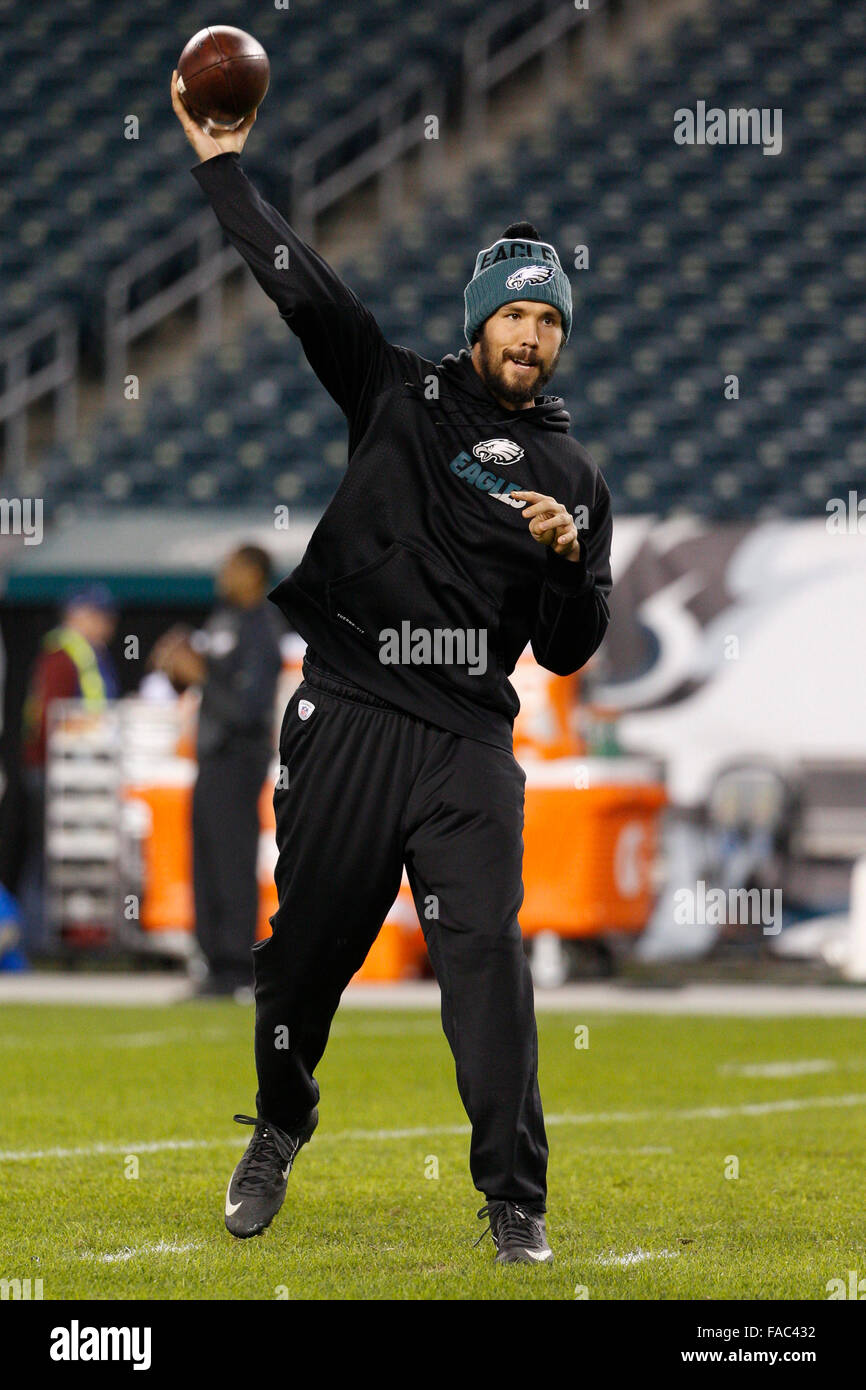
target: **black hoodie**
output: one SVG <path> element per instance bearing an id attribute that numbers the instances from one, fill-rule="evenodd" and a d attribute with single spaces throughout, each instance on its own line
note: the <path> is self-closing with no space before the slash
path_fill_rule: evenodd
<path id="1" fill-rule="evenodd" d="M 580 669 L 600 645 L 609 621 L 611 514 L 609 488 L 587 452 L 569 435 L 569 416 L 560 397 L 539 396 L 531 408 L 508 411 L 487 390 L 465 349 L 436 363 L 386 341 L 372 315 L 322 258 L 261 198 L 231 151 L 191 169 L 226 232 L 301 343 L 312 368 L 348 419 L 348 468 L 295 570 L 272 593 L 273 600 L 325 664 L 367 691 L 446 730 L 510 749 L 518 700 L 508 678 L 528 641 L 540 665 L 562 676 Z M 511 491 L 530 489 L 552 496 L 577 517 L 580 561 L 568 561 L 534 539 Z"/>

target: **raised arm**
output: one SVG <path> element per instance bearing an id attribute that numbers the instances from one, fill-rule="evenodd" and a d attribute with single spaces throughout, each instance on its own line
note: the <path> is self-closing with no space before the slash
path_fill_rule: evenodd
<path id="1" fill-rule="evenodd" d="M 296 333 L 317 376 L 353 425 L 362 426 L 366 408 L 377 392 L 400 374 L 398 353 L 385 339 L 374 317 L 323 258 L 301 239 L 276 209 L 264 200 L 239 165 L 240 154 L 255 118 L 255 112 L 234 132 L 208 135 L 192 118 L 178 96 L 175 72 L 172 78 L 172 103 L 188 139 L 201 160 L 191 171 L 213 207 L 220 224 L 290 328 Z"/>

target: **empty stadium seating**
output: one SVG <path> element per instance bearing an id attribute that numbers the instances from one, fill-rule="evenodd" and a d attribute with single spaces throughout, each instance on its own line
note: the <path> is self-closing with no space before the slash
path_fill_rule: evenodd
<path id="1" fill-rule="evenodd" d="M 373 310 L 387 336 L 435 358 L 462 347 L 462 290 L 477 251 L 517 217 L 531 217 L 558 247 L 575 289 L 575 326 L 554 385 L 572 411 L 572 430 L 602 466 L 620 510 L 726 518 L 823 513 L 825 499 L 866 481 L 863 360 L 866 341 L 866 252 L 862 237 L 866 204 L 866 134 L 862 119 L 866 86 L 866 12 L 859 5 L 800 0 L 769 8 L 760 0 L 721 0 L 638 53 L 627 71 L 572 93 L 541 134 L 516 145 L 508 162 L 476 171 L 459 194 L 424 205 L 378 249 L 340 264 L 346 279 Z M 197 358 L 191 377 L 156 391 L 135 431 L 122 412 L 107 417 L 83 450 L 52 453 L 50 500 L 58 508 L 96 502 L 210 504 L 239 498 L 320 508 L 333 492 L 346 459 L 344 420 L 313 377 L 289 331 L 274 312 L 266 330 L 251 331 L 239 346 Z M 162 151 L 141 150 L 154 183 L 112 209 L 108 185 L 88 182 L 73 210 L 69 194 L 33 212 L 48 239 L 75 213 L 82 251 L 102 210 L 131 223 L 159 191 L 163 199 L 154 231 L 201 204 L 186 169 L 167 177 L 178 150 L 166 134 Z M 674 111 L 700 101 L 719 108 L 777 106 L 783 109 L 783 149 L 775 157 L 754 146 L 679 146 L 673 140 Z M 72 261 L 53 268 L 79 294 L 84 288 Z M 334 4 L 328 26 L 351 26 L 351 10 Z M 312 23 L 305 42 L 318 52 L 329 38 Z M 589 247 L 589 269 L 572 269 L 573 248 Z M 165 9 L 152 3 L 141 8 L 143 32 Z M 725 380 L 737 376 L 739 399 L 725 399 Z M 298 88 L 298 130 L 304 130 L 304 83 Z M 22 252 L 6 246 L 3 264 L 20 264 Z M 385 22 L 397 4 L 370 7 Z M 371 64 L 385 51 L 368 36 Z M 47 147 L 41 161 L 60 158 Z"/>
<path id="2" fill-rule="evenodd" d="M 75 310 L 83 329 L 85 350 L 98 355 L 93 310 L 101 301 L 106 273 L 152 239 L 172 231 L 191 209 L 188 169 L 194 160 L 178 129 L 169 101 L 169 76 L 185 43 L 202 25 L 201 6 L 163 0 L 69 0 L 63 5 L 34 7 L 25 0 L 0 0 L 0 159 L 5 173 L 0 195 L 0 331 L 9 332 L 61 298 Z M 348 0 L 291 0 L 290 6 L 255 6 L 254 29 L 270 54 L 273 90 L 268 106 L 268 143 L 263 174 L 275 190 L 287 190 L 292 153 L 300 142 L 392 79 L 408 63 L 452 58 L 478 8 L 469 0 L 447 0 L 447 23 L 440 27 L 434 8 L 413 6 L 404 0 L 373 0 L 361 7 Z M 251 28 L 251 7 L 242 0 L 221 0 L 219 22 Z M 135 139 L 127 121 L 137 117 Z"/>

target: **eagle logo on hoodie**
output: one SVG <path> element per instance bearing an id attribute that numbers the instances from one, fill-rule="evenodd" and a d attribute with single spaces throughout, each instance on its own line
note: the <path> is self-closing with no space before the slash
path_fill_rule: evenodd
<path id="1" fill-rule="evenodd" d="M 524 457 L 524 449 L 508 438 L 492 438 L 475 444 L 472 451 L 475 457 L 482 463 L 496 463 L 502 465 L 509 465 Z"/>
<path id="2" fill-rule="evenodd" d="M 519 290 L 528 285 L 536 285 L 545 283 L 552 278 L 555 272 L 555 268 L 551 266 L 534 264 L 529 266 L 522 267 L 507 277 L 505 284 L 508 289 Z"/>

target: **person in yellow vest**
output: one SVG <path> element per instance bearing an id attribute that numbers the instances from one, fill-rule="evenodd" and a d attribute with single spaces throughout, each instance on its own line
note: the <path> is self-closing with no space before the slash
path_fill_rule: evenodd
<path id="1" fill-rule="evenodd" d="M 32 673 L 23 713 L 22 756 L 26 803 L 26 850 L 20 893 L 24 919 L 24 944 L 29 951 L 37 953 L 46 947 L 43 901 L 43 876 L 47 715 L 50 705 L 57 699 L 81 699 L 95 709 L 119 695 L 118 679 L 108 649 L 117 621 L 116 607 L 110 591 L 102 584 L 93 584 L 74 592 L 65 604 L 59 625 L 45 635 Z"/>

